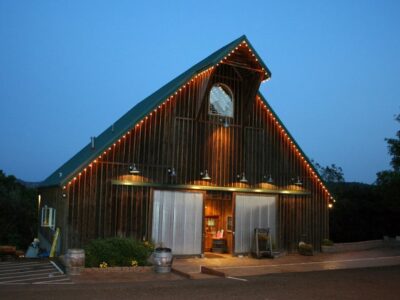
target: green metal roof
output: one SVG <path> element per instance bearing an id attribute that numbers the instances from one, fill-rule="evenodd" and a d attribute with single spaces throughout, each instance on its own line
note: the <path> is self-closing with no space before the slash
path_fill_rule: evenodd
<path id="1" fill-rule="evenodd" d="M 41 187 L 54 186 L 60 186 L 64 185 L 91 162 L 140 121 L 155 108 L 162 103 L 179 88 L 197 74 L 218 63 L 242 42 L 245 41 L 248 47 L 252 50 L 261 66 L 264 68 L 269 79 L 271 75 L 270 71 L 252 46 L 245 35 L 243 35 L 215 52 L 186 71 L 137 104 L 111 126 L 98 136 L 95 141 L 96 146 L 94 150 L 91 147 L 91 143 L 89 143 L 80 151 L 43 181 L 40 185 Z"/>

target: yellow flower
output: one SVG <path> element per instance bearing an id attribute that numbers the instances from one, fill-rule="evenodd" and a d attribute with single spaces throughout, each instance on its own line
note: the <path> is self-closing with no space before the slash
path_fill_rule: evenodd
<path id="1" fill-rule="evenodd" d="M 151 242 L 147 241 L 144 241 L 143 245 L 147 248 L 151 250 L 153 250 L 154 246 Z"/>
<path id="2" fill-rule="evenodd" d="M 131 262 L 131 266 L 134 267 L 138 266 L 138 262 L 136 260 L 132 260 Z"/>
<path id="3" fill-rule="evenodd" d="M 100 263 L 99 267 L 102 268 L 108 268 L 108 266 L 107 262 L 103 262 L 101 263 Z"/>

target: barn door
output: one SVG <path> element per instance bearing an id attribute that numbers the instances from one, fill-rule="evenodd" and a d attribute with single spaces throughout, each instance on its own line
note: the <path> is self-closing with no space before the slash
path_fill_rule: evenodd
<path id="1" fill-rule="evenodd" d="M 152 238 L 154 242 L 158 245 L 162 243 L 163 247 L 167 247 L 172 249 L 173 254 L 180 255 L 198 255 L 202 253 L 202 225 L 203 203 L 203 193 L 189 192 L 165 191 L 155 190 L 153 200 Z"/>
<path id="2" fill-rule="evenodd" d="M 262 195 L 257 195 L 237 194 L 235 198 L 235 253 L 247 253 L 251 252 L 254 241 L 254 228 L 269 228 L 273 239 L 275 236 L 276 220 L 275 210 L 275 197 Z"/>

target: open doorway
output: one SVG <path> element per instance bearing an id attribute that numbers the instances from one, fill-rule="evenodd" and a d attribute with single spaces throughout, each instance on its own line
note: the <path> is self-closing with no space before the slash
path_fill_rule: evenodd
<path id="1" fill-rule="evenodd" d="M 211 191 L 206 194 L 204 205 L 204 252 L 207 253 L 219 254 L 226 253 L 233 253 L 233 217 L 232 194 L 228 192 L 211 192 Z"/>

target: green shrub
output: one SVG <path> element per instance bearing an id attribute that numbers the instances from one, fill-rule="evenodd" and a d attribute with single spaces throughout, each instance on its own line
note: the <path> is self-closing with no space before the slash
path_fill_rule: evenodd
<path id="1" fill-rule="evenodd" d="M 325 246 L 333 246 L 334 245 L 333 241 L 332 241 L 328 239 L 324 239 L 323 241 L 322 239 L 322 245 Z"/>
<path id="2" fill-rule="evenodd" d="M 153 251 L 154 247 L 150 242 L 143 242 L 129 238 L 116 238 L 99 239 L 91 241 L 85 248 L 85 267 L 99 267 L 101 263 L 106 262 L 108 266 L 112 267 L 115 266 L 132 266 L 132 261 L 136 261 L 139 266 L 149 265 L 148 264 L 147 260 Z"/>

